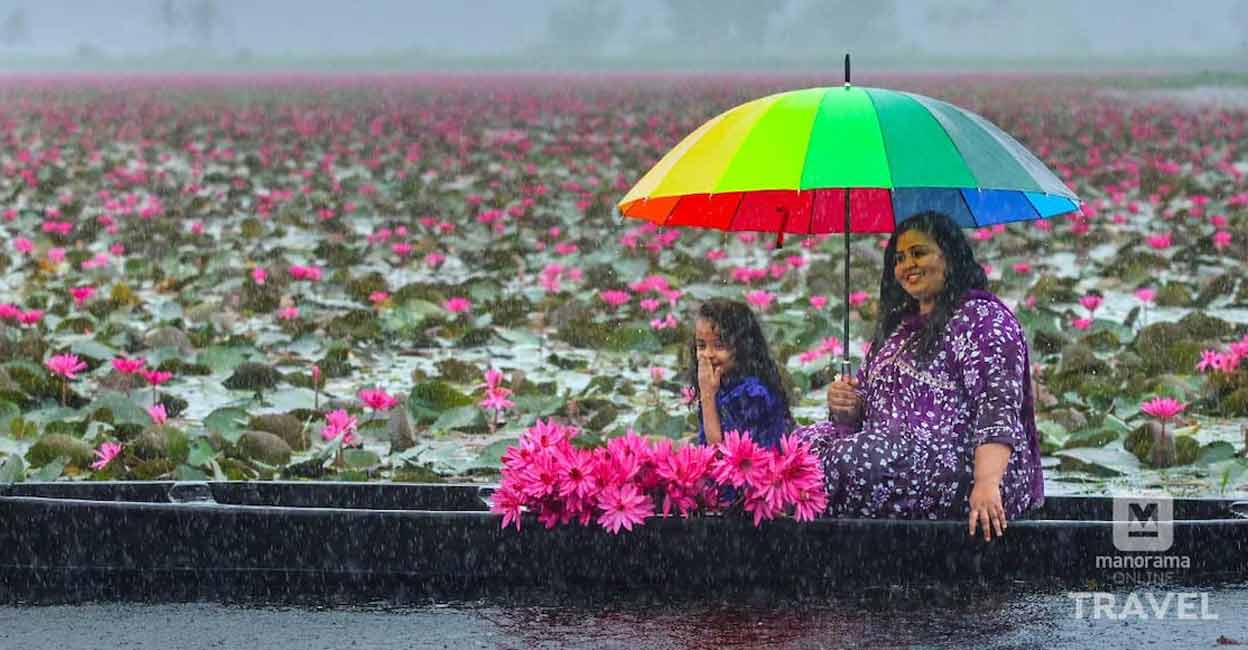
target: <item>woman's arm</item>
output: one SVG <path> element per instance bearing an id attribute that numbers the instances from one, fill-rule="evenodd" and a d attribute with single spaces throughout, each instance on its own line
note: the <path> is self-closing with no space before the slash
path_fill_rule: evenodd
<path id="1" fill-rule="evenodd" d="M 953 349 L 972 415 L 970 447 L 974 450 L 973 482 L 969 500 L 969 530 L 973 536 L 977 526 L 981 527 L 986 540 L 990 540 L 994 531 L 999 536 L 1006 527 L 1000 486 L 1013 452 L 1026 450 L 1027 438 L 1021 418 L 1024 387 L 1027 376 L 1024 360 L 1026 342 L 1017 320 L 1002 305 L 986 300 L 974 300 L 962 307 L 967 311 L 963 329 L 953 338 Z"/>
<path id="2" fill-rule="evenodd" d="M 975 535 L 977 524 L 981 526 L 985 541 L 991 541 L 993 532 L 1000 537 L 1008 525 L 1001 497 L 1000 484 L 1006 470 L 1011 453 L 1011 447 L 998 442 L 987 442 L 975 448 L 972 491 L 969 496 L 970 514 L 968 522 L 969 534 Z"/>

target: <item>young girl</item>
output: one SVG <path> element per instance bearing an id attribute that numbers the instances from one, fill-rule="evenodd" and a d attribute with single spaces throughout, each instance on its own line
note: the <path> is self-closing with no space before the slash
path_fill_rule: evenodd
<path id="1" fill-rule="evenodd" d="M 713 299 L 701 304 L 696 313 L 695 336 L 691 351 L 690 379 L 698 406 L 700 419 L 699 444 L 719 444 L 725 431 L 747 432 L 758 445 L 771 448 L 777 447 L 781 437 L 792 429 L 793 423 L 788 397 L 782 386 L 779 371 L 769 352 L 760 327 L 753 313 L 745 303 L 723 299 Z"/>

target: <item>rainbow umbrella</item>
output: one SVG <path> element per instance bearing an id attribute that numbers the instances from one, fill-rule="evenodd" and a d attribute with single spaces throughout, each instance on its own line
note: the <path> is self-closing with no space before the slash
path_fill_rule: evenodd
<path id="1" fill-rule="evenodd" d="M 849 291 L 849 233 L 891 233 L 899 222 L 931 209 L 948 214 L 963 227 L 979 227 L 1014 221 L 1042 219 L 1076 211 L 1081 201 L 1057 176 L 1015 139 L 979 115 L 925 95 L 850 85 L 847 55 L 845 85 L 791 91 L 760 98 L 728 110 L 700 126 L 655 164 L 617 204 L 622 214 L 660 225 L 778 233 L 777 246 L 786 234 L 844 233 L 846 305 Z M 848 307 L 844 319 L 844 338 L 849 341 Z M 844 372 L 849 372 L 848 348 L 845 344 Z"/>

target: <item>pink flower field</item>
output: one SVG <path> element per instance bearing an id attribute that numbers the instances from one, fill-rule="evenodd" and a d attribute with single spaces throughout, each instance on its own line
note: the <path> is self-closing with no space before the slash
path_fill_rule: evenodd
<path id="1" fill-rule="evenodd" d="M 823 417 L 823 391 L 844 348 L 860 359 L 875 322 L 882 250 L 878 235 L 854 238 L 849 304 L 844 303 L 840 238 L 775 236 L 662 228 L 618 216 L 614 205 L 651 165 L 699 124 L 734 105 L 773 92 L 837 82 L 833 79 L 763 76 L 404 76 L 213 76 L 7 77 L 0 83 L 0 481 L 67 478 L 501 480 L 506 450 L 531 439 L 535 425 L 576 428 L 576 450 L 561 437 L 549 477 L 517 477 L 497 509 L 544 508 L 552 521 L 580 516 L 616 532 L 655 512 L 710 508 L 715 485 L 763 486 L 745 445 L 726 446 L 707 459 L 683 451 L 698 429 L 687 399 L 691 308 L 702 299 L 723 296 L 748 302 L 760 317 L 804 423 Z M 1191 494 L 1248 493 L 1248 285 L 1248 110 L 1173 103 L 1092 78 L 925 75 L 862 80 L 944 99 L 984 115 L 1023 142 L 1087 202 L 1072 218 L 967 231 L 995 291 L 1013 306 L 1029 338 L 1050 493 L 1102 493 L 1146 481 Z M 586 481 L 625 448 L 646 450 L 671 489 L 613 479 L 590 494 Z M 791 507 L 809 514 L 795 494 L 749 502 L 759 520 Z M 851 318 L 851 340 L 841 341 L 845 310 Z"/>

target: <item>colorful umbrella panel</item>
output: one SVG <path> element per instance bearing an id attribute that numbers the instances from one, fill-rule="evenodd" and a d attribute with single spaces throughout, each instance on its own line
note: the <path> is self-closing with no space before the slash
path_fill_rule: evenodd
<path id="1" fill-rule="evenodd" d="M 939 100 L 900 91 L 847 86 L 809 89 L 777 94 L 740 105 L 703 124 L 663 157 L 618 204 L 622 213 L 661 225 L 804 234 L 844 232 L 845 191 L 849 191 L 851 232 L 891 232 L 897 223 L 923 211 L 940 210 L 966 228 L 1050 217 L 1078 210 L 1078 197 L 1040 161 L 1007 133 L 978 115 Z"/>

